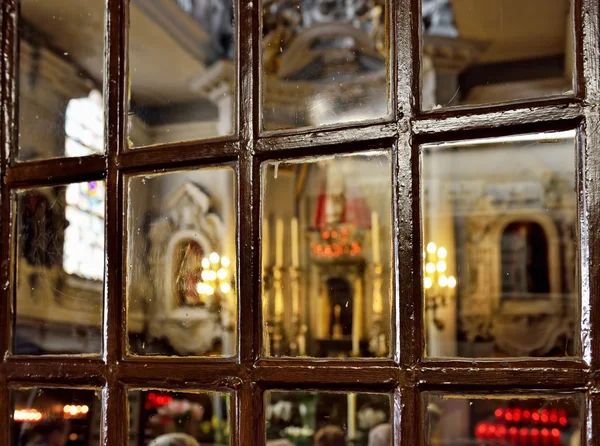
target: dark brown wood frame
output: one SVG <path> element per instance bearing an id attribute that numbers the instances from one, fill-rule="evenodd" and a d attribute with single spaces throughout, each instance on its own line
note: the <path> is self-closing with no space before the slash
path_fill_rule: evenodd
<path id="1" fill-rule="evenodd" d="M 419 111 L 420 83 L 420 0 L 391 0 L 388 20 L 393 26 L 390 34 L 392 118 L 360 124 L 280 132 L 261 132 L 260 115 L 260 1 L 237 0 L 238 92 L 236 136 L 127 151 L 125 128 L 127 108 L 127 36 L 128 10 L 126 0 L 107 0 L 105 106 L 107 155 L 22 163 L 10 159 L 17 144 L 17 0 L 2 0 L 2 96 L 1 156 L 0 309 L 0 444 L 10 444 L 10 386 L 25 385 L 101 387 L 103 411 L 102 445 L 127 445 L 127 387 L 208 390 L 231 392 L 233 445 L 264 445 L 264 425 L 263 392 L 274 388 L 389 392 L 393 397 L 395 445 L 411 446 L 425 444 L 420 392 L 427 390 L 462 392 L 568 391 L 585 393 L 586 444 L 600 446 L 600 248 L 600 72 L 599 5 L 597 0 L 575 0 L 576 81 L 574 95 L 475 108 L 459 108 L 427 113 Z M 424 359 L 424 331 L 422 315 L 419 154 L 420 143 L 573 128 L 579 129 L 578 191 L 581 222 L 581 359 L 466 360 Z M 383 147 L 391 150 L 393 161 L 394 282 L 392 358 L 388 360 L 291 360 L 259 358 L 261 314 L 259 238 L 260 162 L 288 157 L 358 151 Z M 125 357 L 125 309 L 121 243 L 125 224 L 123 213 L 123 174 L 221 163 L 233 163 L 237 171 L 239 228 L 237 233 L 239 284 L 238 357 L 231 359 L 148 359 Z M 97 359 L 70 357 L 27 357 L 10 355 L 13 300 L 11 249 L 12 214 L 11 191 L 19 187 L 77 181 L 94 177 L 107 177 L 106 258 L 103 352 Z"/>

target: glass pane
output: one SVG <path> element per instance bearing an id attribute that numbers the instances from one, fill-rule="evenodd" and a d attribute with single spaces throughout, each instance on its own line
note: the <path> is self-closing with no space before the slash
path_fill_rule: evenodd
<path id="1" fill-rule="evenodd" d="M 581 439 L 581 431 L 584 427 L 583 408 L 583 398 L 577 395 L 489 395 L 467 396 L 432 393 L 424 393 L 424 406 L 426 410 L 426 444 L 434 446 L 487 445 L 542 446 L 579 446 L 584 444 Z"/>
<path id="2" fill-rule="evenodd" d="M 103 153 L 104 119 L 102 92 L 104 61 L 104 0 L 79 1 L 75 0 L 20 0 L 19 37 L 19 140 L 17 156 L 19 160 L 34 160 L 61 157 L 69 157 Z"/>
<path id="3" fill-rule="evenodd" d="M 516 0 L 422 0 L 423 51 L 422 56 L 422 109 L 426 110 L 458 105 L 479 105 L 560 95 L 573 91 L 574 52 L 572 0 L 533 0 L 524 2 Z"/>
<path id="4" fill-rule="evenodd" d="M 207 445 L 224 446 L 230 444 L 230 398 L 227 394 L 212 392 L 192 392 L 186 393 L 152 389 L 150 390 L 130 390 L 128 394 L 129 400 L 129 445 L 134 446 L 151 444 L 156 446 L 185 445 Z"/>
<path id="5" fill-rule="evenodd" d="M 12 446 L 55 446 L 100 445 L 101 409 L 100 393 L 95 390 L 59 388 L 20 388 L 11 390 L 11 442 Z"/>
<path id="6" fill-rule="evenodd" d="M 54 354 L 99 353 L 101 348 L 101 328 L 103 301 L 104 251 L 104 225 L 105 181 L 91 181 L 66 185 L 21 190 L 15 193 L 16 231 L 16 324 L 14 353 L 31 355 Z"/>
<path id="7" fill-rule="evenodd" d="M 263 304 L 263 353 L 269 356 L 366 357 L 388 357 L 390 349 L 390 319 L 392 239 L 391 224 L 391 162 L 387 152 L 370 152 L 346 156 L 267 163 L 262 166 L 263 185 L 262 232 Z"/>
<path id="8" fill-rule="evenodd" d="M 159 0 L 155 1 L 131 0 L 130 5 L 129 52 L 130 94 L 128 133 L 130 147 L 136 147 L 230 135 L 234 132 L 235 70 L 234 56 L 235 50 L 232 0 Z"/>
<path id="9" fill-rule="evenodd" d="M 425 315 L 427 334 L 427 355 L 432 356 L 495 357 L 551 356 L 573 356 L 579 354 L 578 221 L 575 164 L 576 154 L 575 131 L 556 133 L 520 135 L 422 146 L 422 184 Z"/>
<path id="10" fill-rule="evenodd" d="M 207 356 L 233 356 L 236 351 L 235 338 L 237 326 L 236 246 L 236 195 L 234 169 L 227 167 L 174 172 L 165 174 L 132 176 L 128 181 L 128 254 L 127 287 L 129 352 L 138 355 Z"/>
<path id="11" fill-rule="evenodd" d="M 380 446 L 392 445 L 392 432 L 390 421 L 392 416 L 391 401 L 388 395 L 371 393 L 313 392 L 303 391 L 270 391 L 265 394 L 266 438 L 266 446 L 344 446 L 348 445 L 361 446 L 373 445 Z"/>
<path id="12" fill-rule="evenodd" d="M 386 0 L 364 0 L 352 1 L 330 0 L 291 1 L 285 0 L 263 1 L 262 56 L 263 114 L 263 127 L 268 130 L 285 129 L 361 121 L 387 116 L 391 112 L 389 90 L 389 56 Z"/>

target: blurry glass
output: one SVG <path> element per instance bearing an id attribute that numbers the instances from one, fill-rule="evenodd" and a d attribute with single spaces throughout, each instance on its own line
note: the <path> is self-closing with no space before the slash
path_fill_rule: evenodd
<path id="1" fill-rule="evenodd" d="M 575 164 L 576 154 L 575 131 L 555 133 L 519 135 L 422 146 L 422 186 L 425 322 L 427 333 L 427 355 L 473 357 L 571 356 L 579 355 L 578 220 Z"/>
<path id="2" fill-rule="evenodd" d="M 466 105 L 479 105 L 560 95 L 573 91 L 574 52 L 572 0 L 538 0 L 525 2 L 517 0 L 422 0 L 423 51 L 422 56 L 422 109 L 427 110 L 442 107 Z"/>
<path id="3" fill-rule="evenodd" d="M 130 4 L 129 48 L 130 98 L 128 124 L 129 147 L 136 147 L 230 135 L 234 132 L 235 65 L 234 60 L 235 47 L 232 0 L 132 0 Z"/>
<path id="4" fill-rule="evenodd" d="M 94 390 L 61 388 L 50 387 L 46 388 L 20 388 L 11 390 L 11 446 L 64 445 L 74 446 L 79 445 L 100 445 L 101 409 L 100 393 Z"/>
<path id="5" fill-rule="evenodd" d="M 391 162 L 387 152 L 369 152 L 345 156 L 266 163 L 261 167 L 264 184 L 262 214 L 263 320 L 263 353 L 269 356 L 364 357 L 388 357 L 390 349 L 390 318 L 392 242 L 391 219 Z"/>
<path id="6" fill-rule="evenodd" d="M 138 355 L 185 356 L 233 356 L 236 351 L 235 338 L 237 321 L 236 252 L 236 195 L 234 169 L 227 167 L 172 172 L 164 174 L 131 176 L 128 181 L 127 275 L 128 329 L 129 352 Z"/>
<path id="7" fill-rule="evenodd" d="M 128 391 L 129 407 L 129 444 L 133 446 L 151 444 L 169 445 L 182 444 L 193 444 L 225 446 L 231 444 L 230 419 L 230 398 L 228 394 L 213 392 L 190 392 L 186 393 L 152 389 L 150 390 L 132 390 Z"/>
<path id="8" fill-rule="evenodd" d="M 388 29 L 386 25 L 387 0 L 356 0 L 351 2 L 340 0 L 313 0 L 305 1 L 269 0 L 263 2 L 262 82 L 263 88 L 263 127 L 268 130 L 285 129 L 369 120 L 386 116 L 390 114 Z"/>
<path id="9" fill-rule="evenodd" d="M 20 0 L 19 37 L 19 141 L 17 159 L 22 160 L 32 160 L 89 155 L 103 153 L 104 118 L 102 92 L 104 61 L 104 34 L 105 2 L 101 0 L 91 0 L 83 2 L 75 0 Z"/>
<path id="10" fill-rule="evenodd" d="M 423 406 L 426 410 L 426 445 L 447 446 L 476 444 L 481 445 L 559 446 L 579 446 L 585 444 L 581 439 L 581 432 L 584 426 L 583 410 L 583 397 L 576 395 L 493 395 L 463 396 L 426 392 Z"/>
<path id="11" fill-rule="evenodd" d="M 66 185 L 19 190 L 15 195 L 17 224 L 16 229 L 16 324 L 14 354 L 54 354 L 99 353 L 101 348 L 101 332 L 104 265 L 105 261 L 104 238 L 105 182 L 100 180 Z"/>
<path id="12" fill-rule="evenodd" d="M 385 446 L 392 445 L 392 429 L 390 423 L 392 416 L 391 400 L 387 394 L 364 393 L 278 391 L 269 391 L 265 393 L 266 444 L 281 444 L 276 440 L 286 440 L 294 445 L 335 446 L 348 444 Z"/>

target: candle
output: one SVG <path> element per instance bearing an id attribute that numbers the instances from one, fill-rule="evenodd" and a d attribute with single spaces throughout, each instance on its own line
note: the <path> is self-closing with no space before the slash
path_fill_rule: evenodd
<path id="1" fill-rule="evenodd" d="M 373 211 L 371 217 L 372 242 L 373 260 L 373 264 L 379 264 L 381 260 L 380 257 L 380 248 L 379 225 L 379 217 L 377 212 Z"/>
<path id="2" fill-rule="evenodd" d="M 276 224 L 276 267 L 283 267 L 283 259 L 284 227 L 284 223 L 282 219 L 277 219 Z"/>
<path id="3" fill-rule="evenodd" d="M 348 412 L 347 415 L 348 421 L 347 419 L 348 429 L 348 437 L 350 440 L 354 440 L 356 436 L 356 403 L 357 405 L 356 398 L 356 393 L 349 393 L 347 397 Z"/>
<path id="4" fill-rule="evenodd" d="M 270 247 L 269 242 L 270 238 L 270 234 L 269 217 L 263 219 L 262 237 L 263 245 L 263 251 L 262 255 L 263 259 L 263 264 L 265 268 L 270 266 Z"/>
<path id="5" fill-rule="evenodd" d="M 293 267 L 299 267 L 299 240 L 298 223 L 298 219 L 294 217 L 291 221 L 291 242 L 292 264 Z"/>

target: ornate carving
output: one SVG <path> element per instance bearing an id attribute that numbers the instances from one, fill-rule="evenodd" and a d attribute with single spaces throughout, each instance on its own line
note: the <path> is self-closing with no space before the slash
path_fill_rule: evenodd
<path id="1" fill-rule="evenodd" d="M 184 183 L 174 194 L 167 204 L 167 216 L 159 218 L 151 224 L 149 235 L 151 244 L 150 257 L 151 274 L 154 280 L 153 298 L 150 298 L 147 306 L 150 313 L 150 323 L 148 329 L 150 336 L 157 339 L 166 338 L 179 353 L 200 355 L 211 351 L 216 343 L 221 342 L 230 324 L 230 309 L 228 303 L 220 301 L 210 302 L 203 306 L 190 306 L 182 305 L 175 278 L 177 266 L 173 260 L 177 257 L 176 250 L 186 241 L 196 243 L 205 254 L 214 251 L 220 252 L 224 228 L 220 217 L 211 211 L 211 199 L 203 190 L 193 183 Z"/>

